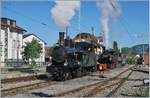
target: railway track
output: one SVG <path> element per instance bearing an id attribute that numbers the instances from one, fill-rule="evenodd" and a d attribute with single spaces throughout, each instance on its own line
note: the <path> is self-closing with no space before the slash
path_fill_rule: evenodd
<path id="1" fill-rule="evenodd" d="M 39 74 L 41 75 L 36 75 L 21 77 L 14 78 L 4 79 L 1 81 L 2 85 L 1 86 L 3 85 L 3 87 L 1 87 L 1 97 L 14 95 L 18 93 L 20 93 L 30 90 L 40 88 L 44 88 L 44 87 L 52 85 L 58 83 L 58 81 L 49 80 L 47 76 L 45 75 L 47 74 Z M 7 88 L 5 86 L 6 84 Z M 77 77 L 80 78 L 82 77 Z M 16 84 L 18 83 L 19 85 Z M 15 85 L 17 86 L 14 86 Z M 12 87 L 9 87 L 10 86 Z"/>
<path id="2" fill-rule="evenodd" d="M 132 73 L 131 68 L 134 68 L 133 67 L 129 68 L 125 70 L 116 76 L 112 78 L 107 78 L 99 82 L 91 84 L 84 86 L 80 86 L 82 87 L 76 88 L 71 90 L 56 94 L 52 95 L 49 96 L 56 97 L 69 96 L 69 95 L 73 96 L 73 94 L 81 92 L 79 93 L 83 95 L 76 95 L 78 96 L 87 97 L 91 97 L 95 95 L 99 92 L 106 89 L 106 88 L 110 88 L 110 87 L 118 85 L 117 86 L 117 87 L 114 91 L 109 94 L 109 96 L 110 96 L 117 91 L 118 88 L 121 87 L 121 86 L 124 82 Z M 127 77 L 123 78 L 121 78 L 121 74 L 122 75 L 127 72 L 130 71 L 131 71 L 128 75 Z M 82 92 L 84 93 L 81 93 Z"/>
<path id="3" fill-rule="evenodd" d="M 133 70 L 131 70 L 131 71 L 127 76 L 126 78 L 121 79 L 121 80 L 118 86 L 105 97 L 110 97 L 114 95 L 115 93 L 115 91 L 116 93 L 118 89 L 121 88 L 121 87 L 123 84 L 129 77 L 133 72 Z"/>
<path id="4" fill-rule="evenodd" d="M 52 95 L 48 95 L 54 97 L 68 96 L 68 95 L 84 91 L 86 91 L 86 93 L 81 96 L 87 97 L 89 97 L 93 96 L 99 92 L 105 90 L 107 88 L 114 87 L 112 86 L 117 86 L 117 88 L 121 87 L 121 86 L 123 83 L 129 76 L 128 76 L 124 78 L 123 78 L 120 76 L 127 72 L 131 70 L 131 68 L 134 68 L 132 67 L 131 67 L 127 69 L 122 72 L 116 76 L 112 78 L 107 78 L 101 81 L 91 84 L 84 86 L 86 85 L 77 88 L 66 91 L 59 93 L 54 94 Z M 24 85 L 20 86 L 7 89 L 2 89 L 1 91 L 1 95 L 2 97 L 10 95 L 15 95 L 15 94 L 24 92 L 30 90 L 38 88 L 40 88 L 44 87 L 58 83 L 59 82 L 48 80 L 43 80 L 45 81 L 41 81 L 37 83 L 29 84 Z M 28 79 L 25 78 L 17 80 L 20 81 L 27 81 L 31 79 L 32 80 L 37 79 L 37 76 L 36 78 L 28 77 Z M 8 83 L 13 82 L 15 82 L 15 79 L 11 79 L 13 80 L 4 80 Z M 110 96 L 118 90 L 116 89 L 116 90 L 112 92 L 107 96 Z M 131 73 L 130 74 L 131 76 Z M 39 80 L 39 77 L 38 78 Z"/>
<path id="5" fill-rule="evenodd" d="M 40 75 L 35 75 L 22 77 L 12 78 L 6 79 L 2 79 L 1 82 L 1 97 L 2 97 L 10 95 L 15 95 L 15 94 L 29 90 L 30 90 L 43 87 L 57 83 L 56 81 L 48 80 L 47 76 L 45 75 L 47 74 L 38 74 Z"/>
<path id="6" fill-rule="evenodd" d="M 32 89 L 40 88 L 55 84 L 58 82 L 54 81 L 48 80 L 50 81 L 44 81 L 36 83 L 31 84 L 27 84 L 22 86 L 10 88 L 1 90 L 1 97 L 7 96 L 10 95 L 8 96 L 13 95 L 14 95 L 20 92 L 24 92 Z"/>
<path id="7" fill-rule="evenodd" d="M 16 82 L 27 81 L 39 79 L 46 79 L 47 78 L 46 74 L 41 74 L 37 75 L 33 75 L 29 76 L 18 77 L 12 78 L 2 79 L 1 82 L 3 84 Z"/>

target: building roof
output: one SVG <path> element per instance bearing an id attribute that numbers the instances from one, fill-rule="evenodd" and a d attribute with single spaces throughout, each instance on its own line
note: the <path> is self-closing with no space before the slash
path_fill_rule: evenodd
<path id="1" fill-rule="evenodd" d="M 24 31 L 25 33 L 26 31 L 26 30 L 16 25 L 16 21 L 16 20 L 11 19 L 7 18 L 1 18 L 1 20 L 0 25 L 3 26 L 10 27 L 10 31 L 13 32 L 18 32 L 19 33 Z M 13 21 L 15 24 L 15 25 L 9 24 L 8 25 L 7 20 L 10 20 L 12 24 Z"/>
<path id="2" fill-rule="evenodd" d="M 103 36 L 98 36 L 97 39 L 101 41 L 105 40 L 104 39 Z"/>
<path id="3" fill-rule="evenodd" d="M 36 35 L 32 33 L 28 34 L 24 34 L 23 36 L 23 39 L 28 37 L 32 35 L 36 37 L 46 44 L 48 44 L 46 42 Z"/>
<path id="4" fill-rule="evenodd" d="M 82 40 L 86 41 L 87 42 L 95 42 L 96 43 L 97 42 L 97 38 L 93 35 L 89 33 L 81 33 L 77 34 L 73 40 L 76 42 L 82 42 Z"/>

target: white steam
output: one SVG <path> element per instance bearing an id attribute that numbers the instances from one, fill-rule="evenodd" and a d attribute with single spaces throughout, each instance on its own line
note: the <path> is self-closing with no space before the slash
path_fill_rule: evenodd
<path id="1" fill-rule="evenodd" d="M 60 27 L 64 27 L 62 28 L 70 26 L 70 22 L 73 17 L 74 16 L 76 11 L 79 10 L 80 6 L 80 0 L 75 0 L 73 1 L 69 0 L 71 1 L 67 0 L 69 1 L 65 0 L 67 1 L 63 0 L 56 0 L 55 3 L 56 3 L 54 7 L 54 8 L 51 9 L 52 18 L 53 18 L 57 26 L 58 25 Z"/>
<path id="2" fill-rule="evenodd" d="M 119 9 L 117 0 L 97 0 L 96 5 L 97 3 L 98 10 L 99 8 L 102 16 L 101 15 L 101 20 L 102 32 L 104 33 L 105 39 L 104 37 L 105 41 L 106 48 L 108 48 L 109 44 L 109 21 L 110 17 L 115 17 L 119 15 L 120 14 L 120 10 Z"/>

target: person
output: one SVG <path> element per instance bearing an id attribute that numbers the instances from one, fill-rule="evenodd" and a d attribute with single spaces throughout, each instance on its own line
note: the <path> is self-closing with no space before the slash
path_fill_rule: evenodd
<path id="1" fill-rule="evenodd" d="M 123 55 L 122 65 L 124 66 L 126 63 L 126 57 L 127 56 Z"/>
<path id="2" fill-rule="evenodd" d="M 118 58 L 118 67 L 121 67 L 122 63 L 122 60 L 121 53 L 119 53 Z"/>
<path id="3" fill-rule="evenodd" d="M 109 58 L 105 55 L 105 51 L 104 50 L 103 54 L 101 54 L 98 60 L 99 65 L 98 63 L 99 69 L 99 75 L 100 73 L 99 77 L 104 78 L 104 76 L 103 75 L 105 70 L 107 70 L 108 64 L 107 66 Z"/>

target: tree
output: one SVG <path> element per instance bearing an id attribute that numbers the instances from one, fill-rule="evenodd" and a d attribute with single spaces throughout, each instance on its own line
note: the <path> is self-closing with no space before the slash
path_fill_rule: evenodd
<path id="1" fill-rule="evenodd" d="M 118 45 L 116 41 L 114 41 L 113 44 L 113 49 L 118 52 L 119 52 Z"/>
<path id="2" fill-rule="evenodd" d="M 129 54 L 129 48 L 127 47 L 125 47 L 121 49 L 122 53 L 125 54 Z"/>
<path id="3" fill-rule="evenodd" d="M 26 60 L 29 61 L 30 58 L 31 60 L 32 65 L 34 63 L 36 58 L 39 58 L 41 53 L 42 53 L 42 47 L 40 43 L 35 39 L 34 38 L 31 42 L 27 42 L 25 47 L 24 50 L 23 55 Z"/>

